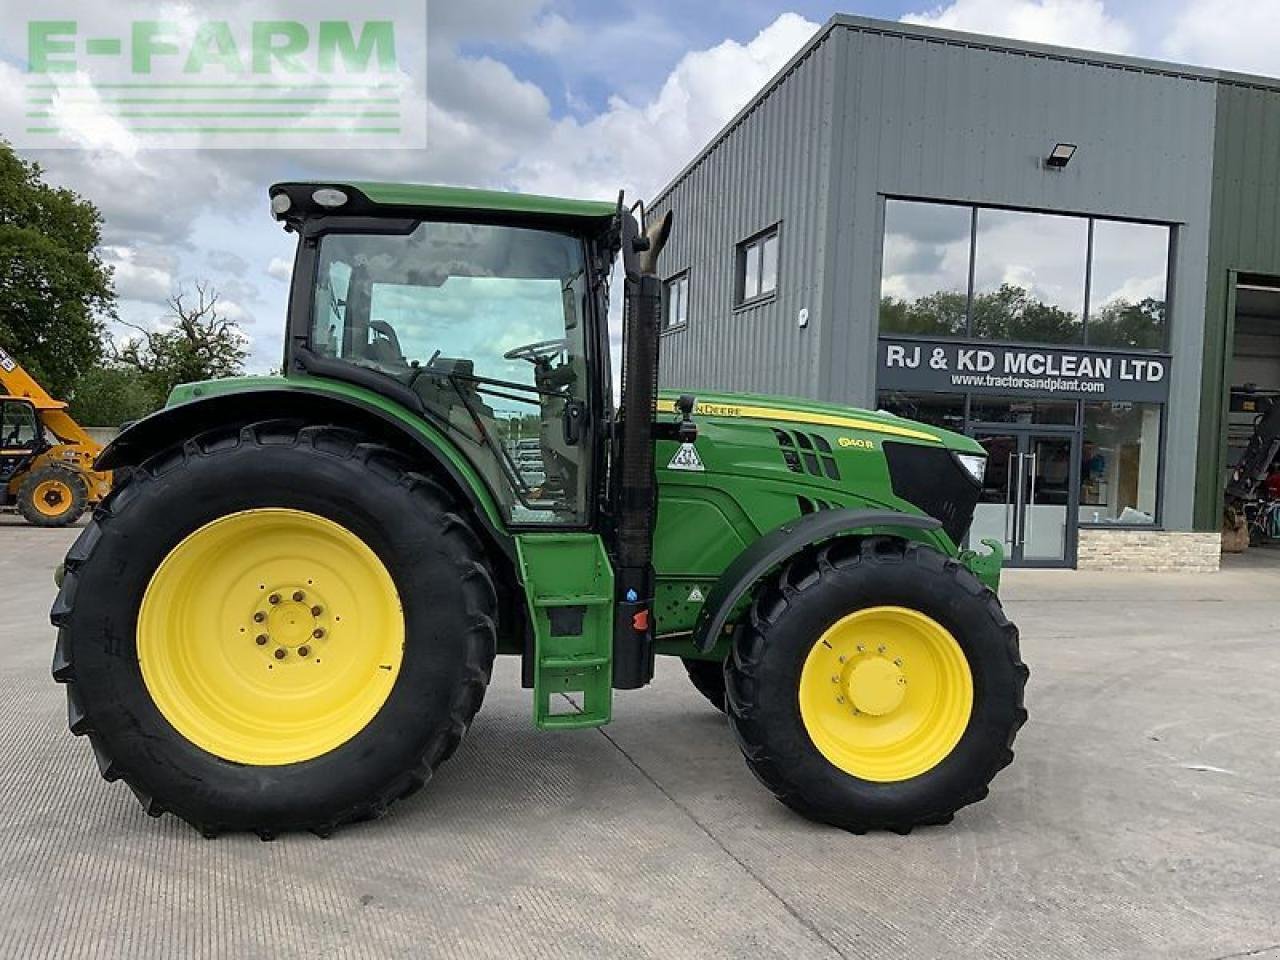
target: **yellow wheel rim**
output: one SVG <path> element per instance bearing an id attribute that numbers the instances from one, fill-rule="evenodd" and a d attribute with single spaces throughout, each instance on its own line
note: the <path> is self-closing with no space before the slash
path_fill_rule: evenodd
<path id="1" fill-rule="evenodd" d="M 67 484 L 60 480 L 46 480 L 38 483 L 33 492 L 32 499 L 34 508 L 42 515 L 46 517 L 57 517 L 66 513 L 70 508 L 74 500 L 73 492 Z"/>
<path id="2" fill-rule="evenodd" d="M 973 681 L 967 659 L 952 634 L 933 619 L 917 611 L 901 607 L 881 606 L 860 610 L 839 620 L 823 633 L 806 658 L 800 679 L 799 702 L 802 720 L 813 743 L 826 759 L 849 775 L 882 783 L 910 779 L 935 767 L 950 754 L 967 729 L 973 703 Z"/>
<path id="3" fill-rule="evenodd" d="M 181 735 L 205 750 L 227 760 L 251 765 L 277 765 L 306 761 L 340 746 L 361 731 L 381 709 L 396 682 L 403 655 L 404 621 L 398 593 L 388 571 L 371 549 L 347 529 L 323 517 L 295 510 L 271 508 L 232 513 L 198 529 L 176 546 L 157 568 L 145 592 L 138 617 L 137 651 L 144 683 L 158 709 Z"/>

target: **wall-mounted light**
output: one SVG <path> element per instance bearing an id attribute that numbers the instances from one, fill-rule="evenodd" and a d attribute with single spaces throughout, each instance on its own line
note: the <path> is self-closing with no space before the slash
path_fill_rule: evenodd
<path id="1" fill-rule="evenodd" d="M 1045 162 L 1048 167 L 1059 169 L 1064 168 L 1072 158 L 1077 149 L 1076 144 L 1059 142 L 1055 145 L 1046 158 Z"/>

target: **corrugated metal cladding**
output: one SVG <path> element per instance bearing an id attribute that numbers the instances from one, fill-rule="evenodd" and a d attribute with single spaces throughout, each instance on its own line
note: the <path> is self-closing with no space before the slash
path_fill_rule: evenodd
<path id="1" fill-rule="evenodd" d="M 650 209 L 657 215 L 673 210 L 673 234 L 660 260 L 663 278 L 690 271 L 688 328 L 667 333 L 663 338 L 662 375 L 663 385 L 801 395 L 811 393 L 817 339 L 798 327 L 796 318 L 802 308 L 814 313 L 820 296 L 826 241 L 824 221 L 829 202 L 831 56 L 828 43 L 819 43 L 775 85 L 764 100 L 729 128 L 712 155 L 691 167 Z M 737 244 L 774 224 L 780 224 L 779 281 L 774 300 L 734 310 Z"/>
<path id="2" fill-rule="evenodd" d="M 1280 91 L 1262 86 L 1224 83 L 1219 86 L 1216 117 L 1212 199 L 1203 374 L 1202 436 L 1221 438 L 1219 443 L 1202 443 L 1197 482 L 1195 519 L 1198 528 L 1211 531 L 1220 525 L 1221 487 L 1226 451 L 1225 404 L 1230 385 L 1224 375 L 1230 356 L 1230 336 L 1234 318 L 1227 315 L 1231 271 L 1280 277 Z"/>
<path id="3" fill-rule="evenodd" d="M 1216 85 L 1210 73 L 848 17 L 836 17 L 827 25 L 810 50 L 670 187 L 658 206 L 676 210 L 676 234 L 662 264 L 665 276 L 691 266 L 692 307 L 687 330 L 664 338 L 664 383 L 695 389 L 716 387 L 791 394 L 872 406 L 885 196 L 981 203 L 1038 210 L 1158 221 L 1177 226 L 1171 299 L 1172 363 L 1163 516 L 1168 529 L 1190 527 L 1199 403 Z M 733 313 L 734 244 L 776 220 L 782 221 L 778 302 Z M 1046 169 L 1042 160 L 1058 141 L 1077 143 L 1079 150 L 1065 171 Z M 795 314 L 804 305 L 811 311 L 807 329 L 798 328 Z"/>

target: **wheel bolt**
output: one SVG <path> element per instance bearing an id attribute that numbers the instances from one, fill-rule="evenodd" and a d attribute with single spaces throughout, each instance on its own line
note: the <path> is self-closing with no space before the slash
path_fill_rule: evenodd
<path id="1" fill-rule="evenodd" d="M 279 660 L 284 659 L 287 655 L 286 649 L 281 648 L 277 648 L 274 653 L 275 658 Z"/>
<path id="2" fill-rule="evenodd" d="M 264 645 L 268 642 L 268 638 L 266 634 L 260 634 L 256 636 L 255 641 L 260 646 Z"/>
<path id="3" fill-rule="evenodd" d="M 254 613 L 253 618 L 254 622 L 258 623 L 262 623 L 266 620 L 266 616 L 265 612 L 259 611 Z"/>
<path id="4" fill-rule="evenodd" d="M 325 635 L 325 631 L 321 628 L 316 628 L 313 632 L 313 637 L 317 639 L 321 638 Z"/>
<path id="5" fill-rule="evenodd" d="M 841 663 L 845 663 L 847 658 L 843 655 L 839 655 L 838 660 Z"/>
<path id="6" fill-rule="evenodd" d="M 841 703 L 842 705 L 845 701 L 845 699 L 843 696 L 839 696 L 838 698 L 837 696 L 837 703 Z"/>
<path id="7" fill-rule="evenodd" d="M 310 651 L 308 646 L 303 646 L 299 647 L 298 651 L 298 655 L 304 658 L 309 656 Z"/>
<path id="8" fill-rule="evenodd" d="M 269 602 L 274 605 L 279 603 L 281 599 L 280 595 L 276 593 L 272 593 L 268 598 Z"/>
<path id="9" fill-rule="evenodd" d="M 298 590 L 293 593 L 292 598 L 295 602 L 300 602 L 304 599 L 305 595 L 303 591 Z"/>
<path id="10" fill-rule="evenodd" d="M 833 675 L 831 678 L 832 682 L 837 684 L 841 681 L 838 675 Z"/>
<path id="11" fill-rule="evenodd" d="M 864 647 L 862 644 L 858 644 L 856 647 L 857 652 L 861 653 L 864 652 Z"/>
<path id="12" fill-rule="evenodd" d="M 311 607 L 311 614 L 316 617 L 320 616 L 323 612 L 323 608 L 318 605 Z"/>
<path id="13" fill-rule="evenodd" d="M 899 685 L 906 685 L 906 681 L 907 682 L 905 678 L 899 678 L 898 681 Z"/>
<path id="14" fill-rule="evenodd" d="M 903 663 L 902 658 L 895 658 L 893 662 L 896 667 L 902 667 Z"/>
<path id="15" fill-rule="evenodd" d="M 884 654 L 887 648 L 883 645 L 881 645 L 877 648 L 877 652 L 881 654 Z"/>

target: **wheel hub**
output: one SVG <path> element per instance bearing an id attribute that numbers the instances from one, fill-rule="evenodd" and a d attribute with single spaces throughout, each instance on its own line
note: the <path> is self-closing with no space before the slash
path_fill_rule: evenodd
<path id="1" fill-rule="evenodd" d="M 883 716 L 897 709 L 903 701 L 906 693 L 906 679 L 901 668 L 884 656 L 875 653 L 852 666 L 844 683 L 850 703 L 860 713 L 875 716 Z"/>
<path id="2" fill-rule="evenodd" d="M 315 586 L 315 576 L 308 578 L 308 586 L 285 584 L 268 593 L 265 600 L 260 595 L 252 614 L 243 631 L 253 636 L 258 646 L 264 648 L 264 654 L 275 658 L 277 650 L 284 649 L 286 656 L 295 652 L 303 657 L 317 652 L 331 631 L 331 617 L 328 606 Z"/>

